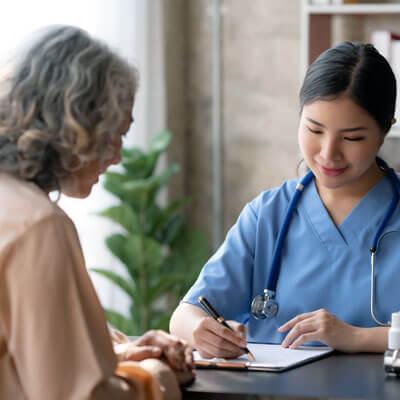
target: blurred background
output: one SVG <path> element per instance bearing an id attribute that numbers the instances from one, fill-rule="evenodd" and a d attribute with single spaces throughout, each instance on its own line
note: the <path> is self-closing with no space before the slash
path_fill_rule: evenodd
<path id="1" fill-rule="evenodd" d="M 342 40 L 369 42 L 374 32 L 386 32 L 393 40 L 392 33 L 400 33 L 400 3 L 390 1 L 379 2 L 282 0 L 82 0 L 56 1 L 44 0 L 28 1 L 14 0 L 0 5 L 0 56 L 5 59 L 10 49 L 30 32 L 44 25 L 59 23 L 80 26 L 106 42 L 137 66 L 140 72 L 140 87 L 133 112 L 135 120 L 125 145 L 145 146 L 159 132 L 166 129 L 172 132 L 172 142 L 163 163 L 176 161 L 181 168 L 162 195 L 161 203 L 188 195 L 192 199 L 184 211 L 189 227 L 205 231 L 211 251 L 216 249 L 246 203 L 262 191 L 281 184 L 283 180 L 295 177 L 300 158 L 297 144 L 298 94 L 306 68 L 321 51 Z M 116 199 L 103 189 L 101 179 L 89 198 L 82 201 L 62 198 L 60 203 L 77 225 L 88 267 L 110 268 L 124 274 L 119 262 L 104 245 L 105 237 L 118 230 L 117 225 L 96 216 L 95 212 L 115 203 Z M 91 275 L 103 305 L 125 313 L 130 302 L 124 294 L 102 276 Z M 394 131 L 387 139 L 382 154 L 395 168 L 400 166 L 400 140 Z"/>

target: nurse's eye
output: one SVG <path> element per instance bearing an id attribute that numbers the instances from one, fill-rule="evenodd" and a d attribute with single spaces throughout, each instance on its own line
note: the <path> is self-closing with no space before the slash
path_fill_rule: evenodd
<path id="1" fill-rule="evenodd" d="M 308 130 L 312 133 L 317 134 L 322 134 L 323 132 L 321 130 L 313 129 L 307 126 Z"/>
<path id="2" fill-rule="evenodd" d="M 344 139 L 348 141 L 359 141 L 364 140 L 364 137 L 345 137 Z"/>

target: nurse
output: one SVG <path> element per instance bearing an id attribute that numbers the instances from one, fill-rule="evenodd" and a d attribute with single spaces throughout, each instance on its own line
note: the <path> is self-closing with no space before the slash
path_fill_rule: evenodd
<path id="1" fill-rule="evenodd" d="M 377 165 L 376 156 L 394 120 L 396 93 L 396 81 L 389 64 L 372 45 L 344 42 L 324 52 L 308 69 L 300 94 L 300 119 L 298 133 L 298 140 L 303 159 L 315 177 L 304 189 L 291 217 L 280 257 L 275 299 L 279 305 L 279 310 L 273 318 L 258 320 L 251 315 L 251 304 L 255 296 L 262 294 L 270 277 L 272 259 L 278 236 L 297 185 L 301 179 L 295 179 L 285 182 L 279 187 L 265 191 L 245 206 L 236 223 L 229 231 L 223 244 L 206 264 L 197 280 L 173 314 L 170 325 L 171 332 L 189 341 L 205 357 L 236 357 L 243 352 L 238 348 L 246 345 L 246 326 L 248 342 L 280 343 L 285 347 L 295 348 L 302 344 L 327 345 L 344 352 L 383 352 L 387 346 L 387 327 L 381 327 L 373 319 L 370 312 L 370 252 L 371 244 L 393 198 L 395 192 L 387 170 Z M 376 254 L 376 289 L 375 313 L 381 321 L 388 321 L 392 312 L 400 310 L 400 282 L 399 257 L 400 231 L 400 206 L 396 206 L 381 235 Z M 197 300 L 200 295 L 205 296 L 233 328 L 233 333 L 209 317 L 199 306 Z"/>

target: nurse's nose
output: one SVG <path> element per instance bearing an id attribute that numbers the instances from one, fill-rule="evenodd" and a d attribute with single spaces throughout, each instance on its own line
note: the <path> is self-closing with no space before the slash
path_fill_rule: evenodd
<path id="1" fill-rule="evenodd" d="M 320 155 L 325 161 L 336 161 L 341 159 L 341 151 L 340 144 L 338 138 L 326 136 L 324 139 L 321 144 Z"/>

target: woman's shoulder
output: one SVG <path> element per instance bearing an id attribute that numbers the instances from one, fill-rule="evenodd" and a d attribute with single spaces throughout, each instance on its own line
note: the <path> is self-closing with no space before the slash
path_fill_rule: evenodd
<path id="1" fill-rule="evenodd" d="M 7 173 L 0 172 L 0 208 L 0 224 L 8 229 L 3 229 L 0 233 L 0 243 L 1 247 L 15 239 L 36 224 L 46 219 L 54 217 L 56 221 L 67 221 L 68 219 L 61 209 L 49 199 L 48 195 L 33 183 L 27 182 L 17 178 Z"/>

